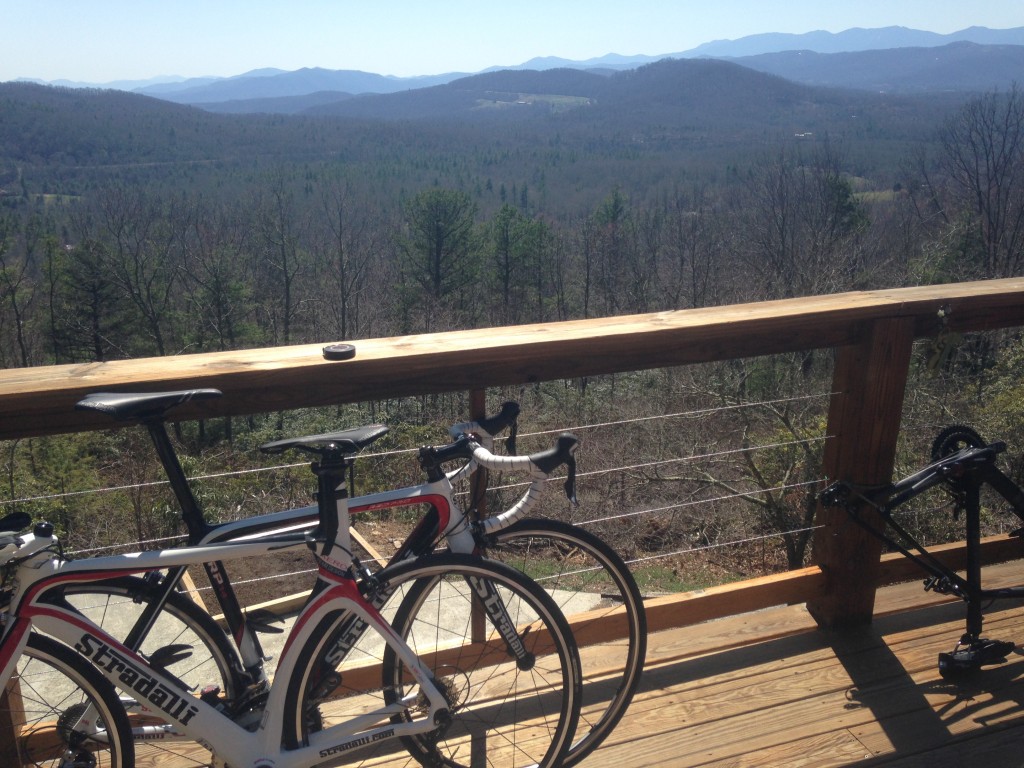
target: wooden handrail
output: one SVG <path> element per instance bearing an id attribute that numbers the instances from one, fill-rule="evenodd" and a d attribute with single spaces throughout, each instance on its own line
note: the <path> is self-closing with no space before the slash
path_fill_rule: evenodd
<path id="1" fill-rule="evenodd" d="M 1024 325 L 1024 279 L 1003 280 L 854 293 L 638 315 L 355 341 L 357 356 L 350 361 L 324 362 L 319 344 L 4 370 L 0 372 L 0 439 L 108 428 L 111 422 L 100 414 L 73 411 L 74 403 L 90 392 L 216 387 L 225 392 L 223 399 L 194 404 L 177 412 L 178 419 L 259 413 L 385 398 L 474 389 L 755 356 L 807 349 L 848 346 L 861 340 L 873 322 L 888 318 L 911 318 L 915 338 L 937 333 L 945 322 L 950 330 L 975 330 Z"/>

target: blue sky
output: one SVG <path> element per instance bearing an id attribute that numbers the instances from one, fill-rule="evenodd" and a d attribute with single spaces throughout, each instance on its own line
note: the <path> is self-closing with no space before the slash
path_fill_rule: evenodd
<path id="1" fill-rule="evenodd" d="M 841 31 L 853 27 L 903 26 L 946 34 L 971 26 L 1006 28 L 1024 26 L 1024 0 L 834 0 L 770 2 L 763 0 L 521 0 L 494 2 L 463 0 L 57 0 L 0 0 L 0 82 L 19 78 L 60 79 L 98 83 L 165 76 L 231 76 L 262 67 L 352 69 L 399 76 L 478 71 L 492 65 L 515 65 L 541 55 L 585 60 L 609 53 L 652 55 L 685 51 L 710 41 L 767 32 Z"/>

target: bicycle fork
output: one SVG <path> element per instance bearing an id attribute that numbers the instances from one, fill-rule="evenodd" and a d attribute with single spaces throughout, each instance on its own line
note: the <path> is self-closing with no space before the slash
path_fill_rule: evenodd
<path id="1" fill-rule="evenodd" d="M 515 622 L 509 614 L 506 606 L 493 582 L 483 578 L 467 576 L 466 580 L 490 621 L 504 643 L 509 656 L 515 657 L 518 669 L 525 671 L 533 668 L 536 659 L 535 655 L 527 650 L 523 641 L 525 634 L 520 635 Z M 483 641 L 483 636 L 477 638 L 474 626 L 474 641 Z"/>

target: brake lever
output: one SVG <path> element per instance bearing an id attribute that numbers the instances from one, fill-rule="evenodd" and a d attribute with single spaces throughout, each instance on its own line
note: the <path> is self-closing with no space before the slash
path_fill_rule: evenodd
<path id="1" fill-rule="evenodd" d="M 566 461 L 567 471 L 567 477 L 563 487 L 565 491 L 567 498 L 573 506 L 578 506 L 578 500 L 576 494 L 576 462 L 574 454 L 570 454 Z"/>

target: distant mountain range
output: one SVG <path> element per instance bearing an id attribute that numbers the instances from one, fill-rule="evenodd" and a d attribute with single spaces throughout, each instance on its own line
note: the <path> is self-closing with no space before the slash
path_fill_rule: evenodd
<path id="1" fill-rule="evenodd" d="M 899 27 L 873 29 L 853 28 L 837 34 L 821 31 L 800 34 L 760 34 L 733 40 L 713 41 L 683 52 L 653 56 L 622 56 L 614 54 L 579 62 L 555 57 L 537 58 L 516 66 L 490 68 L 484 71 L 572 69 L 606 76 L 664 59 L 724 58 L 742 66 L 804 84 L 904 93 L 932 91 L 978 91 L 1005 88 L 1024 79 L 1024 27 L 1002 30 L 974 27 L 945 35 Z M 128 90 L 169 101 L 198 106 L 209 111 L 235 113 L 258 112 L 270 113 L 335 112 L 333 105 L 374 94 L 395 94 L 444 85 L 466 78 L 470 73 L 453 73 L 403 78 L 350 70 L 310 68 L 293 71 L 262 69 L 227 78 L 163 79 L 145 84 L 113 83 L 95 86 Z M 56 82 L 52 85 L 83 86 L 89 84 Z"/>
<path id="2" fill-rule="evenodd" d="M 799 50 L 808 50 L 820 53 L 836 53 L 912 47 L 938 47 L 957 42 L 971 42 L 984 45 L 1024 45 L 1024 27 L 996 30 L 980 27 L 972 27 L 949 34 L 941 34 L 895 26 L 871 29 L 854 28 L 838 33 L 818 31 L 801 34 L 789 34 L 771 33 L 748 36 L 734 41 L 725 40 L 706 43 L 686 53 L 686 57 L 701 56 L 724 58 Z"/>
<path id="3" fill-rule="evenodd" d="M 47 169 L 57 179 L 68 168 L 159 175 L 172 168 L 188 168 L 188 174 L 219 174 L 218 165 L 320 162 L 329 157 L 376 170 L 401 166 L 405 178 L 429 184 L 454 153 L 471 159 L 483 179 L 500 167 L 512 175 L 501 178 L 550 178 L 549 194 L 574 196 L 596 166 L 618 175 L 634 156 L 647 158 L 634 167 L 646 179 L 666 173 L 663 162 L 701 165 L 719 171 L 779 136 L 810 142 L 817 137 L 841 137 L 845 148 L 861 147 L 890 173 L 890 159 L 934 134 L 934 129 L 968 97 L 962 93 L 891 96 L 863 90 L 810 87 L 717 58 L 664 59 L 625 71 L 543 70 L 503 70 L 464 77 L 450 83 L 389 94 L 363 94 L 339 100 L 333 97 L 303 111 L 309 117 L 330 116 L 343 119 L 282 119 L 266 114 L 226 115 L 120 90 L 58 88 L 28 83 L 0 83 L 0 177 L 18 178 L 21 168 Z M 276 103 L 306 97 L 281 97 Z M 413 158 L 434 158 L 425 165 Z"/>
<path id="4" fill-rule="evenodd" d="M 895 93 L 912 93 L 946 91 L 986 91 L 994 89 L 1006 90 L 1016 83 L 1024 83 L 1024 45 L 983 45 L 970 42 L 957 42 L 938 47 L 893 48 L 858 52 L 824 54 L 808 50 L 764 54 L 730 59 L 738 64 L 805 85 L 837 87 Z"/>

